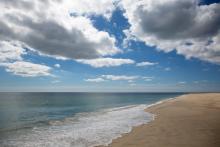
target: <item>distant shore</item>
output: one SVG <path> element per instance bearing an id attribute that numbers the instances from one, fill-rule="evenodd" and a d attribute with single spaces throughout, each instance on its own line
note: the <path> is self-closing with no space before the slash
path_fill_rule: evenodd
<path id="1" fill-rule="evenodd" d="M 112 144 L 108 145 L 111 147 L 220 147 L 220 93 L 203 93 L 199 94 L 189 94 L 183 95 L 175 99 L 168 100 L 163 103 L 150 107 L 145 111 L 155 114 L 155 120 L 147 124 L 136 127 L 129 133 L 125 134 L 121 137 L 117 139 L 113 140 Z"/>

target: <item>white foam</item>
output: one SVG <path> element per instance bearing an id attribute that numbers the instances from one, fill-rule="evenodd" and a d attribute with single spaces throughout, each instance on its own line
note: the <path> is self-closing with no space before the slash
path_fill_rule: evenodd
<path id="1" fill-rule="evenodd" d="M 3 142 L 3 146 L 26 147 L 91 147 L 101 145 L 107 145 L 111 143 L 113 139 L 120 137 L 122 134 L 127 133 L 131 131 L 132 127 L 147 123 L 153 119 L 153 114 L 148 113 L 143 110 L 148 107 L 145 105 L 139 105 L 137 106 L 132 106 L 108 109 L 102 111 L 89 113 L 82 113 L 75 116 L 71 118 L 68 118 L 62 121 L 52 121 L 49 126 L 45 127 L 35 127 L 34 129 L 17 134 L 8 139 Z"/>

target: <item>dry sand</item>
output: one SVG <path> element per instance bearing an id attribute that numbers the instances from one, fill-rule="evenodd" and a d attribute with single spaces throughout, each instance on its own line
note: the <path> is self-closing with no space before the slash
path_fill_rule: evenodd
<path id="1" fill-rule="evenodd" d="M 140 126 L 133 129 L 130 133 L 123 135 L 124 136 L 114 140 L 113 139 L 113 143 L 108 146 L 113 147 L 220 147 L 220 93 L 203 93 L 199 94 L 189 94 L 181 96 L 176 99 L 172 100 L 150 107 L 145 111 L 155 114 L 155 120 L 145 125 Z"/>

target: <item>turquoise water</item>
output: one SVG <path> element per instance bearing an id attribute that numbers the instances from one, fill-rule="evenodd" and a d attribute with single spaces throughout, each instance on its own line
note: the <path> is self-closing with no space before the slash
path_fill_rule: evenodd
<path id="1" fill-rule="evenodd" d="M 168 98 L 172 98 L 182 94 L 180 93 L 0 93 L 0 145 L 3 146 L 29 147 L 36 146 L 56 147 L 57 146 L 74 146 L 84 147 L 110 143 L 112 139 L 116 138 L 122 134 L 130 131 L 132 127 L 146 123 L 153 119 L 153 114 L 144 112 L 144 109 L 149 105 Z"/>

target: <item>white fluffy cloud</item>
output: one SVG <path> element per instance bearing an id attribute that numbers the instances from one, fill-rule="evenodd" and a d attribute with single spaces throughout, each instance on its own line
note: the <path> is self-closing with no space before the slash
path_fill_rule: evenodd
<path id="1" fill-rule="evenodd" d="M 0 41 L 0 62 L 6 62 L 18 60 L 22 60 L 22 55 L 26 54 L 25 50 L 22 48 L 20 44 L 18 44 L 15 42 Z"/>
<path id="2" fill-rule="evenodd" d="M 22 56 L 26 54 L 28 54 L 27 53 L 23 47 L 22 46 L 22 45 L 17 42 L 0 41 L 0 67 L 5 67 L 6 71 L 12 73 L 12 74 L 24 77 L 28 77 L 47 76 L 52 76 L 51 71 L 52 69 L 46 65 L 36 64 L 29 62 L 23 61 L 23 60 Z"/>
<path id="3" fill-rule="evenodd" d="M 136 64 L 136 66 L 151 66 L 159 64 L 157 63 L 151 62 L 145 61 L 147 62 L 141 62 Z"/>
<path id="4" fill-rule="evenodd" d="M 19 1 L 13 0 L 9 1 L 3 0 L 0 3 L 1 14 L 0 15 L 0 42 L 8 40 L 19 42 L 24 46 L 45 55 L 56 57 L 72 59 L 92 59 L 115 54 L 121 52 L 115 45 L 116 40 L 106 32 L 97 30 L 93 25 L 90 19 L 83 14 L 92 15 L 109 15 L 114 10 L 113 1 L 102 1 L 98 2 L 95 0 L 70 1 L 66 0 L 61 0 L 29 1 L 23 0 Z M 69 15 L 75 11 L 77 11 L 78 15 Z"/>
<path id="5" fill-rule="evenodd" d="M 15 75 L 21 76 L 24 77 L 30 77 L 47 76 L 52 76 L 50 72 L 51 70 L 51 68 L 45 65 L 37 64 L 32 63 L 23 61 L 15 61 L 17 62 L 9 63 L 5 63 L 1 65 L 6 67 L 6 71 L 14 74 Z"/>
<path id="6" fill-rule="evenodd" d="M 203 5 L 199 5 L 199 0 L 183 0 L 185 1 L 177 0 L 121 0 L 120 5 L 125 12 L 124 14 L 131 26 L 128 30 L 124 30 L 128 38 L 126 39 L 137 39 L 142 41 L 146 43 L 146 45 L 152 46 L 156 46 L 160 50 L 167 52 L 174 50 L 176 50 L 178 54 L 182 54 L 187 58 L 192 58 L 192 57 L 211 62 L 220 64 L 220 4 Z"/>
<path id="7" fill-rule="evenodd" d="M 47 66 L 24 61 L 25 60 L 21 57 L 27 53 L 25 48 L 35 51 L 41 55 L 44 55 L 62 59 L 95 59 L 123 52 L 115 46 L 116 41 L 114 37 L 109 35 L 107 32 L 98 30 L 93 26 L 92 21 L 88 18 L 92 15 L 102 15 L 108 19 L 110 18 L 113 11 L 115 10 L 114 1 L 109 0 L 105 1 L 87 0 L 74 1 L 62 0 L 46 0 L 44 1 L 40 0 L 36 1 L 16 0 L 2 0 L 0 3 L 0 8 L 2 13 L 0 13 L 0 66 L 5 67 L 6 71 L 13 73 L 13 74 L 25 77 L 50 76 L 51 68 Z M 59 68 L 60 64 L 56 64 L 55 67 Z M 105 66 L 103 62 L 103 65 L 97 65 L 98 66 Z M 97 61 L 101 64 L 101 61 Z M 117 64 L 123 64 L 122 62 Z"/>
<path id="8" fill-rule="evenodd" d="M 113 11 L 116 9 L 115 4 L 119 0 L 75 0 L 70 2 L 72 3 L 71 12 L 73 12 L 74 14 L 83 15 L 102 15 L 109 19 L 111 16 Z"/>
<path id="9" fill-rule="evenodd" d="M 98 68 L 105 67 L 109 67 L 120 66 L 124 64 L 133 64 L 136 62 L 130 59 L 122 59 L 106 58 L 98 58 L 96 59 L 87 59 L 89 60 L 84 59 L 78 60 L 76 61 L 84 64 L 87 64 L 93 67 Z"/>

